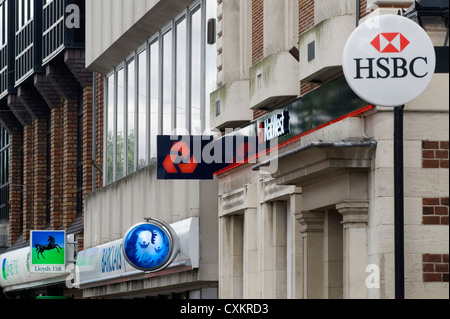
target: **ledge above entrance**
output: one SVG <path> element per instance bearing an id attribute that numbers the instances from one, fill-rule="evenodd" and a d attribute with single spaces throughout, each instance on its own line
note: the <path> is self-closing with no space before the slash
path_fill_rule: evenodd
<path id="1" fill-rule="evenodd" d="M 278 170 L 273 175 L 278 185 L 295 185 L 298 187 L 303 187 L 331 178 L 351 172 L 367 172 L 371 170 L 374 151 L 377 145 L 376 141 L 370 139 L 361 141 L 326 142 L 314 142 L 285 153 L 275 158 L 254 166 L 252 170 L 257 170 L 262 167 L 268 165 L 272 161 L 278 161 Z"/>

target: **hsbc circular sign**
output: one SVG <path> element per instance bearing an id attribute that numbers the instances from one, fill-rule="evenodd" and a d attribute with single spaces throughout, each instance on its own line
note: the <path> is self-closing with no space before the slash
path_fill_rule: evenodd
<path id="1" fill-rule="evenodd" d="M 356 94 L 368 102 L 375 105 L 393 107 L 403 105 L 413 100 L 423 93 L 428 86 L 435 72 L 436 59 L 434 47 L 428 35 L 419 25 L 404 17 L 395 15 L 383 15 L 369 19 L 359 26 L 350 36 L 345 46 L 343 54 L 343 69 L 345 77 L 349 85 Z"/>

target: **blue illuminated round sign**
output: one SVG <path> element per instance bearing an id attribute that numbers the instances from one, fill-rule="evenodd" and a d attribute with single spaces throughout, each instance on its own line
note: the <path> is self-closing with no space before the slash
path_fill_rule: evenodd
<path id="1" fill-rule="evenodd" d="M 146 271 L 157 271 L 163 269 L 172 261 L 173 247 L 173 240 L 172 235 L 167 226 L 160 222 L 155 220 L 150 220 L 149 222 L 138 224 L 129 229 L 123 240 L 123 249 L 124 255 L 128 262 L 135 268 Z"/>

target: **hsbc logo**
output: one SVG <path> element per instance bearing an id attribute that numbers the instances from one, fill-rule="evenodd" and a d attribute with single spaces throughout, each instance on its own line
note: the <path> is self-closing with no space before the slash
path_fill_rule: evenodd
<path id="1" fill-rule="evenodd" d="M 393 57 L 385 55 L 379 58 L 354 58 L 356 65 L 356 75 L 353 79 L 370 79 L 403 78 L 411 75 L 417 78 L 424 78 L 429 73 L 422 73 L 416 70 L 419 63 L 428 64 L 428 60 L 427 57 L 418 56 L 409 61 L 402 57 Z M 410 41 L 405 38 L 401 33 L 390 32 L 388 33 L 379 33 L 370 44 L 380 53 L 401 53 L 410 45 Z"/>
<path id="2" fill-rule="evenodd" d="M 371 43 L 372 46 L 381 53 L 399 53 L 403 51 L 410 43 L 401 33 L 381 33 L 375 37 L 375 38 Z"/>
<path id="3" fill-rule="evenodd" d="M 371 104 L 385 106 L 397 106 L 406 104 L 420 95 L 429 84 L 434 74 L 436 59 L 433 45 L 427 33 L 417 24 L 406 18 L 395 15 L 382 15 L 368 20 L 359 26 L 350 36 L 344 49 L 343 58 L 343 66 L 344 74 L 348 83 L 355 93 Z"/>

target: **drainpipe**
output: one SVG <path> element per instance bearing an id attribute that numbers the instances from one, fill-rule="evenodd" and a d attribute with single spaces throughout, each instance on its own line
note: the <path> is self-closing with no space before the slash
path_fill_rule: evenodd
<path id="1" fill-rule="evenodd" d="M 360 0 L 356 0 L 356 27 L 360 26 L 359 25 L 360 15 L 361 5 Z"/>

